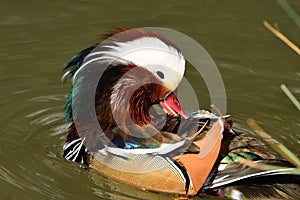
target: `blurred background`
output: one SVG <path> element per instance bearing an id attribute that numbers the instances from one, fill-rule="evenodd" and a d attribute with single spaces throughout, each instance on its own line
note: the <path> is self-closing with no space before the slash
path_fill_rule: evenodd
<path id="1" fill-rule="evenodd" d="M 287 146 L 299 157 L 300 153 L 300 113 L 280 89 L 280 84 L 284 82 L 299 100 L 300 98 L 300 57 L 263 26 L 263 21 L 267 20 L 272 24 L 276 23 L 281 31 L 295 43 L 300 45 L 299 28 L 275 0 L 255 0 L 249 1 L 231 0 L 182 1 L 178 0 L 166 1 L 123 1 L 119 0 L 109 1 L 82 0 L 78 1 L 64 0 L 41 1 L 33 0 L 22 1 L 10 0 L 2 0 L 0 8 L 0 149 L 0 178 L 1 198 L 12 199 L 162 199 L 172 199 L 172 195 L 153 193 L 125 186 L 99 176 L 72 163 L 63 160 L 61 154 L 67 126 L 63 122 L 62 113 L 64 100 L 70 88 L 70 83 L 61 83 L 62 67 L 65 62 L 79 51 L 99 41 L 101 34 L 118 27 L 136 28 L 141 27 L 165 27 L 179 31 L 195 39 L 207 50 L 217 65 L 223 78 L 227 95 L 227 110 L 234 122 L 234 129 L 253 134 L 246 123 L 247 118 L 254 118 L 272 136 Z M 201 108 L 209 108 L 210 100 L 206 87 L 200 80 L 196 90 L 202 91 L 199 103 Z M 300 14 L 300 0 L 287 0 L 296 12 Z M 193 72 L 188 70 L 186 74 L 194 83 Z"/>

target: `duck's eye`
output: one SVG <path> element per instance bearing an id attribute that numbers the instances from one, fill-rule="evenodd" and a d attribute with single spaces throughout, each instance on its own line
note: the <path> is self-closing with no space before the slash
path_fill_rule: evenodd
<path id="1" fill-rule="evenodd" d="M 164 79 L 164 73 L 160 71 L 156 71 L 156 73 L 158 76 L 159 77 L 162 79 Z"/>

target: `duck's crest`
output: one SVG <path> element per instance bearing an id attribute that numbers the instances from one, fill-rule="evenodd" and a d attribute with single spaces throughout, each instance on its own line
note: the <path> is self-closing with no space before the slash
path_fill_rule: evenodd
<path id="1" fill-rule="evenodd" d="M 65 71 L 65 72 L 61 78 L 63 82 L 68 78 L 72 78 L 78 69 L 79 69 L 87 55 L 91 53 L 92 51 L 100 42 L 99 42 L 94 45 L 87 48 L 81 51 L 70 59 L 64 64 L 63 71 Z M 101 39 L 106 39 L 113 36 L 114 35 L 130 29 L 122 28 L 116 28 L 116 29 L 109 32 L 101 35 Z"/>
<path id="2" fill-rule="evenodd" d="M 69 60 L 65 63 L 63 70 L 66 71 L 62 77 L 63 78 L 61 78 L 63 82 L 68 78 L 72 78 L 77 70 L 79 69 L 85 58 L 96 46 L 97 45 L 94 45 L 79 52 L 78 54 L 74 56 Z"/>
<path id="3" fill-rule="evenodd" d="M 109 63 L 117 60 L 126 63 L 130 63 L 145 68 L 151 72 L 167 86 L 172 91 L 177 88 L 183 76 L 185 69 L 185 60 L 183 55 L 177 47 L 171 42 L 162 36 L 151 31 L 138 29 L 134 29 L 126 30 L 122 29 L 117 31 L 117 34 L 105 40 L 99 45 L 94 48 L 87 56 L 86 54 L 84 65 L 81 61 L 81 66 L 77 66 L 75 73 L 72 70 L 73 82 L 77 79 L 77 76 L 83 68 L 86 68 L 91 62 L 107 62 Z"/>

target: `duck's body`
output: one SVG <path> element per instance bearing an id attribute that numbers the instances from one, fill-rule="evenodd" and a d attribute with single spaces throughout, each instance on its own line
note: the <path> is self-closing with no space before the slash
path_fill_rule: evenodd
<path id="1" fill-rule="evenodd" d="M 251 152 L 236 141 L 247 141 L 231 130 L 231 124 L 211 113 L 195 113 L 187 115 L 182 110 L 174 91 L 180 83 L 183 76 L 185 63 L 183 55 L 176 46 L 161 36 L 149 31 L 131 30 L 118 34 L 98 45 L 93 46 L 82 51 L 67 63 L 65 69 L 68 70 L 63 78 L 72 77 L 73 87 L 66 101 L 65 108 L 65 121 L 71 123 L 68 136 L 64 146 L 64 157 L 69 160 L 86 164 L 100 173 L 113 179 L 149 190 L 182 194 L 193 195 L 205 192 L 220 196 L 218 188 L 241 183 L 255 181 L 255 176 L 265 183 L 266 176 L 279 177 L 289 171 L 274 169 L 273 173 L 232 160 L 224 170 L 219 168 L 222 162 L 228 161 L 232 157 L 240 156 L 253 161 L 264 160 L 275 158 L 264 152 L 266 148 L 259 152 L 258 146 L 248 142 Z M 82 95 L 90 95 L 90 88 L 96 84 L 94 103 L 89 103 L 80 112 L 74 113 L 74 100 Z M 95 111 L 97 120 L 103 132 L 100 133 L 91 128 L 88 115 L 91 108 Z M 101 71 L 101 78 L 87 84 L 81 84 L 90 80 L 83 71 L 87 69 L 92 74 L 96 74 Z M 100 134 L 105 137 L 106 142 L 92 139 L 93 137 L 82 138 L 81 130 L 91 135 Z M 159 114 L 151 109 L 154 104 L 160 104 L 167 115 L 167 122 L 164 121 L 165 115 Z M 76 122 L 78 116 L 87 116 L 85 121 Z M 277 161 L 282 165 L 292 168 L 289 163 Z M 244 172 L 238 173 L 231 170 L 241 169 L 245 168 Z M 87 140 L 87 146 L 92 152 L 88 151 L 84 145 L 85 140 Z M 292 181 L 299 183 L 299 176 Z M 94 62 L 93 59 L 97 61 L 93 66 L 88 64 Z"/>

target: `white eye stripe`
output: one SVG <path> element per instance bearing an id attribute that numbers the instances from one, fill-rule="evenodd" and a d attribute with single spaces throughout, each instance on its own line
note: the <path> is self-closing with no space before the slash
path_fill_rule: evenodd
<path id="1" fill-rule="evenodd" d="M 91 62 L 109 59 L 113 60 L 117 59 L 138 65 L 145 68 L 151 72 L 159 79 L 171 90 L 175 90 L 181 81 L 183 77 L 185 69 L 185 60 L 181 52 L 174 47 L 167 44 L 158 38 L 154 37 L 145 36 L 134 40 L 123 42 L 115 42 L 110 45 L 106 44 L 100 47 L 98 51 L 92 52 L 88 55 L 86 61 L 82 65 L 78 71 L 74 75 L 73 80 L 75 80 L 76 76 L 81 69 L 87 66 Z"/>
<path id="2" fill-rule="evenodd" d="M 185 69 L 185 60 L 181 52 L 173 47 L 168 45 L 164 42 L 158 38 L 154 37 L 142 37 L 131 41 L 123 42 L 125 43 L 120 42 L 116 43 L 116 45 L 110 53 L 110 54 L 128 61 L 137 65 L 145 68 L 151 72 L 159 79 L 163 82 L 165 86 L 169 88 L 171 91 L 175 90 L 181 81 L 183 77 Z"/>

